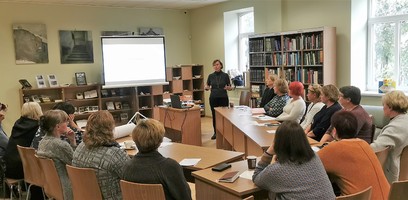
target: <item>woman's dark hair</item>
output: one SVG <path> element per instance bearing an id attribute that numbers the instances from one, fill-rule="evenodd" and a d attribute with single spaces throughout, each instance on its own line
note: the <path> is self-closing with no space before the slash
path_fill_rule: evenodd
<path id="1" fill-rule="evenodd" d="M 284 121 L 278 128 L 275 135 L 274 144 L 274 150 L 276 154 L 278 162 L 281 163 L 293 162 L 294 163 L 301 164 L 310 161 L 315 155 L 311 148 L 306 135 L 305 134 L 303 128 L 295 121 L 291 120 L 289 121 Z"/>
<path id="2" fill-rule="evenodd" d="M 338 90 L 343 94 L 343 98 L 350 98 L 350 101 L 355 105 L 359 105 L 361 100 L 361 93 L 360 89 L 354 86 L 345 86 L 343 87 L 342 87 Z"/>
<path id="3" fill-rule="evenodd" d="M 74 114 L 75 110 L 74 106 L 70 103 L 66 102 L 60 102 L 56 104 L 55 104 L 53 108 L 52 108 L 53 110 L 58 109 L 66 112 L 68 115 L 73 114 Z"/>
<path id="4" fill-rule="evenodd" d="M 349 111 L 341 110 L 342 111 L 338 111 L 332 115 L 331 120 L 331 125 L 336 129 L 336 133 L 338 138 L 341 139 L 355 138 L 357 134 L 357 129 L 358 125 L 357 118 L 353 113 Z"/>

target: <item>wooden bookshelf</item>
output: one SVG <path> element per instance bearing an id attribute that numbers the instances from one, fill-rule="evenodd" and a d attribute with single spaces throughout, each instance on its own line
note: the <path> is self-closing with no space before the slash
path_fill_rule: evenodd
<path id="1" fill-rule="evenodd" d="M 261 97 L 265 86 L 265 78 L 272 74 L 277 74 L 280 78 L 284 78 L 289 81 L 299 81 L 303 83 L 306 89 L 311 84 L 319 84 L 323 85 L 336 83 L 336 27 L 320 27 L 322 28 L 305 29 L 294 31 L 283 32 L 253 35 L 249 37 L 250 87 L 254 98 Z"/>

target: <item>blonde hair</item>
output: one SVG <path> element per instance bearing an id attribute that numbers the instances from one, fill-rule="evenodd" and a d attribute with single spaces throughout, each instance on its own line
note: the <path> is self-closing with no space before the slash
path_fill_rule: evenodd
<path id="1" fill-rule="evenodd" d="M 329 100 L 333 102 L 337 102 L 339 97 L 339 91 L 337 87 L 331 84 L 323 86 L 321 90 L 322 94 L 324 94 Z"/>
<path id="2" fill-rule="evenodd" d="M 115 124 L 113 117 L 109 111 L 104 110 L 102 111 L 98 111 L 91 114 L 88 119 L 85 132 L 83 136 L 83 141 L 87 147 L 88 148 L 96 147 L 106 145 L 106 144 L 110 144 L 114 142 L 113 131 Z"/>
<path id="3" fill-rule="evenodd" d="M 60 110 L 49 110 L 45 112 L 43 116 L 40 117 L 40 125 L 41 131 L 45 132 L 47 136 L 52 136 L 55 128 L 58 124 L 68 121 L 69 117 L 68 116 L 64 111 Z"/>
<path id="4" fill-rule="evenodd" d="M 400 113 L 407 113 L 408 107 L 408 101 L 407 97 L 403 92 L 398 90 L 394 90 L 385 94 L 382 98 L 382 103 L 386 105 L 394 111 Z"/>
<path id="5" fill-rule="evenodd" d="M 278 77 L 276 74 L 271 74 L 268 76 L 269 80 L 270 80 L 274 82 L 275 81 L 279 78 Z"/>
<path id="6" fill-rule="evenodd" d="M 165 132 L 165 129 L 163 125 L 158 121 L 154 119 L 143 119 L 145 120 L 140 120 L 137 125 L 132 132 L 132 138 L 140 152 L 145 153 L 153 151 L 157 149 L 160 145 L 162 143 Z"/>
<path id="7" fill-rule="evenodd" d="M 21 111 L 21 116 L 29 118 L 35 120 L 39 120 L 40 118 L 43 114 L 41 107 L 37 102 L 27 102 L 23 104 Z"/>
<path id="8" fill-rule="evenodd" d="M 274 86 L 276 86 L 279 92 L 283 94 L 288 93 L 289 88 L 288 86 L 288 82 L 286 80 L 282 79 L 278 79 L 274 82 Z"/>
<path id="9" fill-rule="evenodd" d="M 318 84 L 314 84 L 309 86 L 309 91 L 315 94 L 317 98 L 319 98 L 321 94 L 321 89 L 322 87 Z"/>

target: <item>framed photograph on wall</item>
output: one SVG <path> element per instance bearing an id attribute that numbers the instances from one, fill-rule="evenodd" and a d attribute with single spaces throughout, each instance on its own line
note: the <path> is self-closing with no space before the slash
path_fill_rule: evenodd
<path id="1" fill-rule="evenodd" d="M 85 72 L 77 72 L 75 73 L 76 83 L 78 86 L 83 85 L 87 85 L 86 77 Z"/>

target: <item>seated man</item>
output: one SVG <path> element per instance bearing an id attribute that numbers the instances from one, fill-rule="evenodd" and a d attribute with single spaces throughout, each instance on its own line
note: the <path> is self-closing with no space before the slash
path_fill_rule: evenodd
<path id="1" fill-rule="evenodd" d="M 331 181 L 336 183 L 339 188 L 342 195 L 354 194 L 372 186 L 372 199 L 388 199 L 388 195 L 390 187 L 384 173 L 381 165 L 374 152 L 368 143 L 361 139 L 355 138 L 357 132 L 358 124 L 357 118 L 352 112 L 343 110 L 337 112 L 332 116 L 331 121 L 332 126 L 334 127 L 332 133 L 336 141 L 330 143 L 319 151 L 318 154 Z"/>
<path id="2" fill-rule="evenodd" d="M 74 115 L 75 109 L 73 105 L 67 102 L 59 102 L 51 109 L 55 110 L 58 109 L 63 111 L 68 114 L 69 118 L 68 128 L 70 128 L 75 134 L 75 138 L 76 144 L 72 144 L 70 142 L 66 136 L 61 135 L 61 139 L 66 141 L 71 144 L 72 147 L 75 149 L 75 148 L 78 144 L 82 142 L 82 132 L 80 128 L 78 127 L 74 121 Z M 33 140 L 31 144 L 31 147 L 38 149 L 39 142 L 40 142 L 45 135 L 46 134 L 42 132 L 40 128 L 39 128 L 35 135 Z"/>
<path id="3" fill-rule="evenodd" d="M 370 144 L 372 140 L 372 120 L 368 113 L 364 109 L 360 104 L 361 96 L 360 89 L 354 86 L 344 86 L 339 89 L 340 93 L 338 102 L 340 103 L 344 110 L 351 111 L 357 118 L 358 125 L 357 128 L 357 133 L 356 137 L 366 141 L 366 142 Z M 331 134 L 334 126 L 330 126 L 320 141 L 321 142 L 325 142 L 334 140 Z"/>

